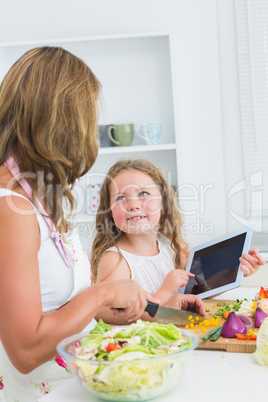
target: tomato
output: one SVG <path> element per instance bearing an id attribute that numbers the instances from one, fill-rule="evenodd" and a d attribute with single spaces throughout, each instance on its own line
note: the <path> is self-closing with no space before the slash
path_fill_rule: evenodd
<path id="1" fill-rule="evenodd" d="M 113 351 L 122 349 L 121 347 L 113 343 L 109 343 L 106 348 L 107 352 L 109 353 Z"/>

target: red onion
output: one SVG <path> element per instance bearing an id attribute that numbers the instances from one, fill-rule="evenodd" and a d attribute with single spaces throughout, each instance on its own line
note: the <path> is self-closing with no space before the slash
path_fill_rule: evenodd
<path id="1" fill-rule="evenodd" d="M 268 315 L 259 307 L 257 307 L 255 311 L 255 328 L 259 328 L 263 322 L 266 317 L 268 317 Z"/>
<path id="2" fill-rule="evenodd" d="M 227 320 L 224 323 L 222 327 L 222 331 L 221 336 L 225 338 L 232 338 L 236 337 L 236 334 L 243 334 L 247 333 L 247 329 L 243 321 L 233 312 L 231 312 L 228 316 Z"/>
<path id="3" fill-rule="evenodd" d="M 251 318 L 245 315 L 241 314 L 236 314 L 236 316 L 240 318 L 240 320 L 244 323 L 246 327 L 253 327 L 253 322 Z"/>

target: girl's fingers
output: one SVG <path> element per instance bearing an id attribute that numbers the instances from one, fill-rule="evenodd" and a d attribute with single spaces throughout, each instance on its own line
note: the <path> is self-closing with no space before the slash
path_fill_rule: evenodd
<path id="1" fill-rule="evenodd" d="M 195 277 L 195 274 L 192 273 L 187 271 L 188 276 L 191 277 Z"/>
<path id="2" fill-rule="evenodd" d="M 257 249 L 250 250 L 248 254 L 246 253 L 242 255 L 243 258 L 247 260 L 253 264 L 264 265 L 265 263 L 265 259 L 259 254 L 259 250 L 256 248 Z"/>
<path id="3" fill-rule="evenodd" d="M 249 267 L 248 269 L 245 265 L 241 265 L 240 268 L 244 272 L 245 276 L 249 276 L 251 273 L 249 269 Z"/>
<path id="4" fill-rule="evenodd" d="M 241 263 L 240 267 L 245 274 L 247 276 L 248 276 L 255 272 L 255 270 L 251 264 L 246 260 L 244 258 L 240 257 L 240 261 Z"/>
<path id="5" fill-rule="evenodd" d="M 265 260 L 260 254 L 257 254 L 256 257 L 258 260 L 259 265 L 264 265 L 266 261 Z"/>

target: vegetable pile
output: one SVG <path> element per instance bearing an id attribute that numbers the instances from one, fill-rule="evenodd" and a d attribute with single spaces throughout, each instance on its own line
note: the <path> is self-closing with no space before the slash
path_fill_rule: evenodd
<path id="1" fill-rule="evenodd" d="M 242 300 L 237 300 L 229 304 L 220 301 L 216 304 L 219 308 L 218 311 L 214 314 L 210 320 L 205 320 L 199 324 L 195 322 L 189 317 L 190 324 L 189 324 L 184 328 L 194 328 L 197 334 L 200 327 L 203 334 L 202 341 L 204 342 L 208 340 L 215 341 L 221 336 L 224 338 L 237 338 L 241 340 L 256 340 L 258 329 L 268 316 L 268 289 L 261 287 L 254 300 L 250 300 L 246 299 Z M 225 318 L 223 325 L 220 325 L 220 318 Z M 206 307 L 206 312 L 210 312 L 210 309 Z"/>
<path id="2" fill-rule="evenodd" d="M 182 337 L 181 330 L 172 324 L 161 324 L 154 322 L 145 322 L 140 320 L 124 329 L 119 327 L 111 327 L 100 320 L 96 326 L 82 342 L 76 342 L 69 347 L 69 351 L 80 360 L 72 360 L 72 366 L 79 370 L 79 376 L 82 381 L 91 391 L 107 395 L 107 399 L 129 396 L 133 391 L 144 395 L 144 391 L 163 386 L 169 384 L 177 378 L 182 369 L 185 360 L 184 355 L 174 353 L 192 347 L 191 341 Z M 163 356 L 163 359 L 155 358 Z"/>

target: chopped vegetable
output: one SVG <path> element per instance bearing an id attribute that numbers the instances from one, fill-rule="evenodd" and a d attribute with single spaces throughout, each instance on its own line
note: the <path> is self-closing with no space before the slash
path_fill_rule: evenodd
<path id="1" fill-rule="evenodd" d="M 253 327 L 253 322 L 251 318 L 245 315 L 241 314 L 236 314 L 237 317 L 241 319 L 241 320 L 245 325 L 247 327 Z"/>
<path id="2" fill-rule="evenodd" d="M 264 288 L 262 287 L 261 286 L 259 293 L 259 298 L 263 299 L 267 299 L 268 297 L 266 292 Z"/>
<path id="3" fill-rule="evenodd" d="M 220 329 L 222 328 L 222 325 L 219 325 L 210 330 L 207 334 L 202 337 L 202 340 L 205 342 L 206 341 L 212 336 Z"/>
<path id="4" fill-rule="evenodd" d="M 231 311 L 231 310 L 235 311 L 239 311 L 240 308 L 243 301 L 238 299 L 237 300 L 233 302 L 229 305 L 229 304 L 217 302 L 217 306 L 223 306 L 212 316 L 216 318 L 217 316 L 224 317 L 225 312 L 227 311 Z M 244 299 L 244 301 L 246 300 L 248 299 Z"/>
<path id="5" fill-rule="evenodd" d="M 229 312 L 227 309 L 224 313 L 224 318 L 227 319 L 230 313 L 230 309 Z"/>
<path id="6" fill-rule="evenodd" d="M 166 358 L 154 361 L 153 357 L 164 355 L 168 355 L 178 351 L 191 348 L 193 345 L 189 338 L 185 339 L 182 335 L 181 330 L 172 324 L 161 324 L 154 322 L 146 322 L 139 320 L 135 323 L 130 325 L 126 328 L 114 327 L 116 328 L 107 327 L 105 332 L 102 323 L 97 323 L 95 330 L 92 330 L 87 338 L 85 338 L 80 347 L 73 349 L 70 344 L 69 350 L 80 359 L 76 360 L 76 364 L 79 368 L 78 377 L 87 386 L 97 392 L 101 392 L 103 396 L 113 396 L 113 400 L 121 400 L 125 395 L 128 400 L 129 393 L 133 393 L 133 400 L 137 400 L 137 395 L 139 396 L 143 393 L 165 385 L 166 379 L 170 380 L 171 376 L 177 378 L 182 369 L 184 362 L 184 358 L 172 359 Z M 101 363 L 104 361 L 115 361 L 115 364 L 107 365 Z M 92 331 L 95 333 L 94 349 L 92 349 L 93 339 Z M 87 360 L 92 360 L 92 364 L 88 364 Z"/>
<path id="7" fill-rule="evenodd" d="M 255 313 L 255 327 L 258 328 L 261 326 L 266 317 L 268 317 L 268 315 L 259 307 L 257 307 Z"/>
<path id="8" fill-rule="evenodd" d="M 245 334 L 235 334 L 238 339 L 243 340 L 256 340 L 257 338 L 257 331 L 250 331 L 252 332 L 248 332 Z"/>
<path id="9" fill-rule="evenodd" d="M 112 343 L 108 343 L 107 347 L 106 348 L 107 352 L 109 353 L 116 350 L 120 350 L 123 348 L 121 347 L 116 344 Z"/>
<path id="10" fill-rule="evenodd" d="M 220 326 L 220 327 L 214 334 L 210 339 L 210 341 L 215 341 L 221 336 L 222 330 L 222 326 Z"/>
<path id="11" fill-rule="evenodd" d="M 235 334 L 236 337 L 241 340 L 245 340 L 248 339 L 247 336 L 247 334 Z"/>
<path id="12" fill-rule="evenodd" d="M 241 319 L 233 312 L 231 312 L 228 317 L 226 321 L 224 323 L 222 329 L 222 337 L 227 338 L 232 338 L 236 337 L 236 334 L 243 334 L 247 333 L 247 329 L 245 325 Z"/>

